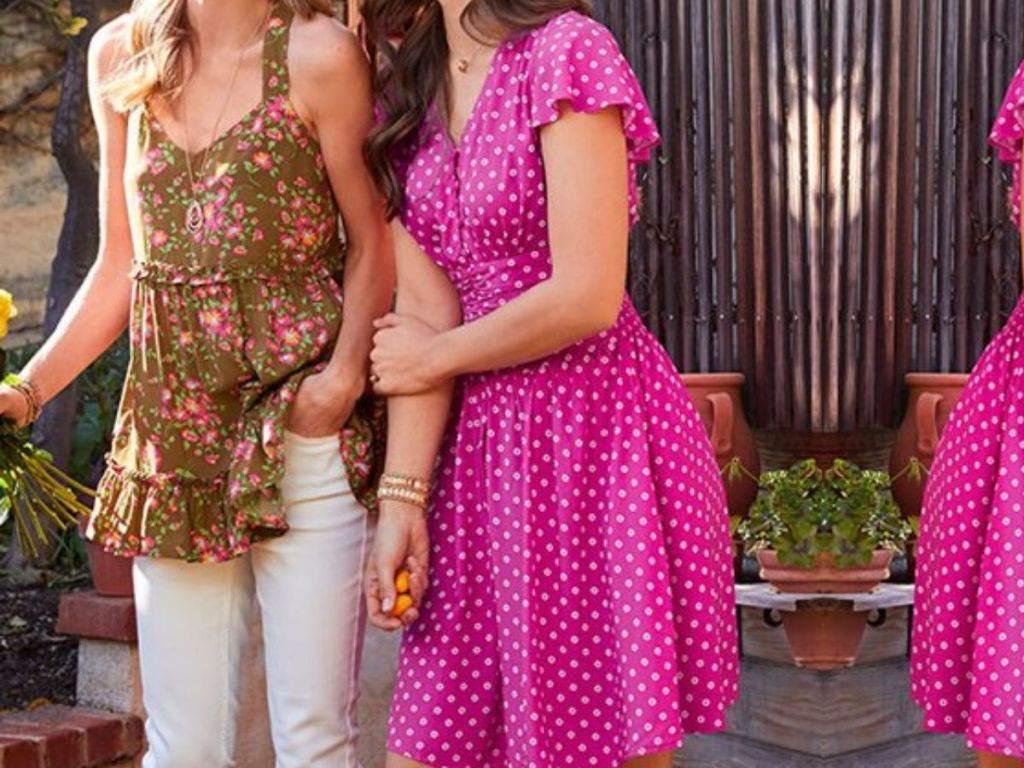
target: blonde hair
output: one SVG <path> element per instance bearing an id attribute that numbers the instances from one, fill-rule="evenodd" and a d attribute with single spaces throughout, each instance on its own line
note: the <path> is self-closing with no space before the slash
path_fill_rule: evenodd
<path id="1" fill-rule="evenodd" d="M 186 0 L 134 0 L 128 15 L 122 47 L 125 54 L 124 60 L 103 84 L 102 94 L 115 110 L 125 112 L 144 104 L 156 94 L 173 98 L 183 86 L 183 55 L 192 41 L 186 13 Z M 317 13 L 334 14 L 331 0 L 280 0 L 288 5 L 298 16 L 309 17 Z"/>

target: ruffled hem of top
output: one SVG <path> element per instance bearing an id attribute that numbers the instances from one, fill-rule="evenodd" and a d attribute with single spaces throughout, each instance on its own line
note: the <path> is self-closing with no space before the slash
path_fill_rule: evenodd
<path id="1" fill-rule="evenodd" d="M 90 520 L 86 535 L 112 554 L 125 557 L 146 556 L 179 559 L 191 562 L 223 562 L 244 554 L 258 541 L 282 535 L 288 530 L 287 520 L 281 510 L 280 493 L 273 484 L 229 502 L 227 474 L 201 480 L 174 473 L 150 474 L 136 472 L 111 461 L 98 487 L 95 511 Z"/>
<path id="2" fill-rule="evenodd" d="M 598 22 L 575 12 L 569 12 L 555 19 L 537 33 L 539 37 L 532 54 L 534 70 L 531 76 L 529 123 L 535 129 L 554 123 L 561 117 L 560 104 L 568 103 L 576 113 L 594 114 L 615 106 L 622 110 L 623 124 L 630 161 L 635 164 L 649 163 L 653 150 L 662 143 L 655 121 L 640 85 L 611 32 Z"/>
<path id="3" fill-rule="evenodd" d="M 289 380 L 242 418 L 239 442 L 227 471 L 204 479 L 179 471 L 156 473 L 138 471 L 121 464 L 114 455 L 108 459 L 108 468 L 98 486 L 96 503 L 85 535 L 113 554 L 126 557 L 148 556 L 181 559 L 190 562 L 222 562 L 245 554 L 256 542 L 285 534 L 289 528 L 280 489 L 284 474 L 284 426 L 288 410 L 304 377 L 318 369 L 314 368 Z M 376 511 L 376 487 L 384 456 L 384 402 L 377 397 L 362 398 L 339 436 L 339 447 L 353 494 L 372 513 Z"/>
<path id="4" fill-rule="evenodd" d="M 996 151 L 997 158 L 1002 162 L 1012 165 L 1016 168 L 1019 164 L 1024 138 L 1024 61 L 1022 61 L 1006 92 L 1003 102 L 998 112 L 989 140 L 991 145 Z"/>

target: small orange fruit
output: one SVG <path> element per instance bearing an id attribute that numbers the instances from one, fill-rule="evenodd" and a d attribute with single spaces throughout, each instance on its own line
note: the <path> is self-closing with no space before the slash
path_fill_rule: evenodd
<path id="1" fill-rule="evenodd" d="M 409 594 L 400 594 L 397 598 L 394 606 L 391 612 L 392 616 L 399 618 L 408 610 L 414 606 L 414 602 L 412 598 Z"/>
<path id="2" fill-rule="evenodd" d="M 397 573 L 395 580 L 396 591 L 400 594 L 406 594 L 410 592 L 410 581 L 411 575 L 410 571 L 403 569 Z"/>

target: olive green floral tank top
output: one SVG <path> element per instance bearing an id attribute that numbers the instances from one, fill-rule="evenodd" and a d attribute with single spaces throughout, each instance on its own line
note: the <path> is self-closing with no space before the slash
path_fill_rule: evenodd
<path id="1" fill-rule="evenodd" d="M 161 556 L 196 561 L 220 561 L 239 556 L 258 540 L 286 532 L 288 524 L 280 503 L 285 418 L 302 379 L 327 363 L 343 317 L 340 279 L 343 257 L 337 211 L 318 142 L 289 101 L 287 50 L 292 13 L 281 1 L 272 10 L 264 42 L 264 90 L 261 102 L 193 159 L 192 188 L 183 149 L 171 140 L 148 109 L 136 109 L 130 117 L 126 186 L 134 242 L 133 299 L 130 333 L 132 355 L 106 469 L 87 534 L 116 554 Z M 365 397 L 338 439 L 353 491 L 370 509 L 383 447 L 382 404 Z M 202 210 L 187 210 L 194 199 Z"/>

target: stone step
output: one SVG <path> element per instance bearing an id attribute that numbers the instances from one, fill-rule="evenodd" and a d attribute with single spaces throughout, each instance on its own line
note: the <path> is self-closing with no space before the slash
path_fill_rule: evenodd
<path id="1" fill-rule="evenodd" d="M 797 768 L 973 768 L 976 764 L 974 756 L 965 746 L 962 737 L 950 735 L 920 734 L 880 745 L 866 750 L 823 758 L 777 748 L 725 733 L 710 735 L 697 735 L 689 737 L 673 762 L 674 768 Z"/>
<path id="2" fill-rule="evenodd" d="M 127 765 L 143 748 L 143 723 L 138 717 L 113 713 L 92 708 L 52 705 L 29 711 L 9 713 L 0 717 L 0 768 L 96 768 L 100 766 Z"/>

